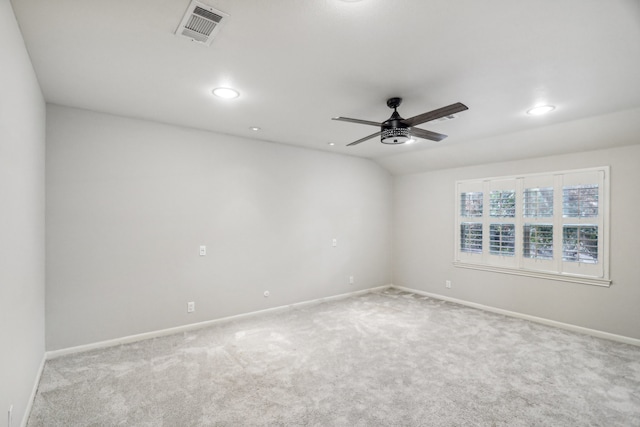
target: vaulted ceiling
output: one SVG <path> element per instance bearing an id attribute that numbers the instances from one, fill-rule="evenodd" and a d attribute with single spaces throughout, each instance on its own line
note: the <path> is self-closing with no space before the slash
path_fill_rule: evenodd
<path id="1" fill-rule="evenodd" d="M 640 3 L 636 0 L 545 0 L 529 2 L 506 0 L 369 0 L 353 1 L 331 0 L 202 0 L 230 16 L 209 47 L 174 34 L 191 0 L 15 0 L 11 1 L 47 102 L 298 146 L 370 158 L 382 162 L 389 157 L 446 147 L 463 151 L 465 144 L 490 139 L 495 136 L 640 107 Z M 350 148 L 345 145 L 377 130 L 371 126 L 333 121 L 331 117 L 346 116 L 381 122 L 391 114 L 384 101 L 393 95 L 405 99 L 399 110 L 405 118 L 460 101 L 470 108 L 450 121 L 425 123 L 419 127 L 450 135 L 442 142 L 423 141 L 388 147 L 375 138 Z M 225 85 L 239 90 L 240 98 L 229 100 L 213 97 L 210 90 Z M 528 116 L 525 111 L 536 104 L 553 104 L 556 111 L 541 117 Z"/>

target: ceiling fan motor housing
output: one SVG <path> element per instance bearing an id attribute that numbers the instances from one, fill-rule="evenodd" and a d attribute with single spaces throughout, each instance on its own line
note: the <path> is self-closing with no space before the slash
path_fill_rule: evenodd
<path id="1" fill-rule="evenodd" d="M 403 144 L 411 139 L 410 127 L 402 122 L 403 120 L 395 110 L 391 117 L 386 121 L 382 123 L 381 130 L 381 142 L 385 144 Z"/>

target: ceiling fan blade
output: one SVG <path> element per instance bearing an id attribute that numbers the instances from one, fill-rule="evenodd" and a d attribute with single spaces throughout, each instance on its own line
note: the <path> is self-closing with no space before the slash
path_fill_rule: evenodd
<path id="1" fill-rule="evenodd" d="M 434 132 L 413 127 L 411 127 L 410 131 L 412 136 L 413 136 L 434 141 L 440 141 L 447 137 L 447 135 L 441 134 Z"/>
<path id="2" fill-rule="evenodd" d="M 381 133 L 382 132 L 377 132 L 373 134 L 360 139 L 349 144 L 347 144 L 347 146 L 351 146 L 356 145 L 360 143 L 375 137 L 380 135 Z"/>
<path id="3" fill-rule="evenodd" d="M 371 121 L 357 119 L 342 117 L 334 117 L 336 118 L 332 118 L 332 120 L 343 121 L 361 124 L 370 125 L 380 127 L 382 123 L 379 123 Z"/>
<path id="4" fill-rule="evenodd" d="M 410 126 L 414 126 L 443 117 L 461 112 L 466 110 L 469 108 L 467 106 L 459 102 L 457 103 L 428 112 L 403 120 L 403 123 Z"/>

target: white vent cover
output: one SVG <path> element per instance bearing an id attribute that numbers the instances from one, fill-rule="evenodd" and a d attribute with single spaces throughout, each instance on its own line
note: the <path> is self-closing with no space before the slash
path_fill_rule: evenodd
<path id="1" fill-rule="evenodd" d="M 229 15 L 203 3 L 193 0 L 189 6 L 179 26 L 176 31 L 176 35 L 187 37 L 193 41 L 199 42 L 209 46 L 220 29 L 223 24 L 227 20 Z"/>

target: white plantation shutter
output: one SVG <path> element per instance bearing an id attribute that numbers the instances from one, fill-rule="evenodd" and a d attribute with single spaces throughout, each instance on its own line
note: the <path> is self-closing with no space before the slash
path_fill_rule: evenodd
<path id="1" fill-rule="evenodd" d="M 454 263 L 458 266 L 607 286 L 610 284 L 608 264 L 608 185 L 609 167 L 591 169 L 463 181 L 456 182 L 456 211 L 455 256 Z"/>
<path id="2" fill-rule="evenodd" d="M 528 270 L 557 273 L 561 270 L 557 261 L 556 236 L 557 225 L 554 218 L 558 211 L 557 204 L 558 186 L 561 181 L 558 174 L 530 175 L 522 178 L 523 194 L 522 230 L 523 238 L 521 246 L 522 258 L 519 264 L 521 268 Z"/>
<path id="3" fill-rule="evenodd" d="M 457 224 L 455 233 L 456 247 L 456 258 L 462 259 L 467 262 L 478 263 L 482 263 L 483 249 L 483 223 L 484 201 L 483 185 L 482 182 L 470 182 L 456 184 L 456 212 Z"/>
<path id="4" fill-rule="evenodd" d="M 603 203 L 606 171 L 597 170 L 568 174 L 563 174 L 562 179 L 562 226 L 557 235 L 561 234 L 562 244 L 561 269 L 564 273 L 593 277 L 604 278 L 609 274 L 605 270 L 604 259 L 601 258 L 605 242 L 609 238 L 604 234 L 605 220 L 605 212 L 608 207 L 606 203 Z"/>

